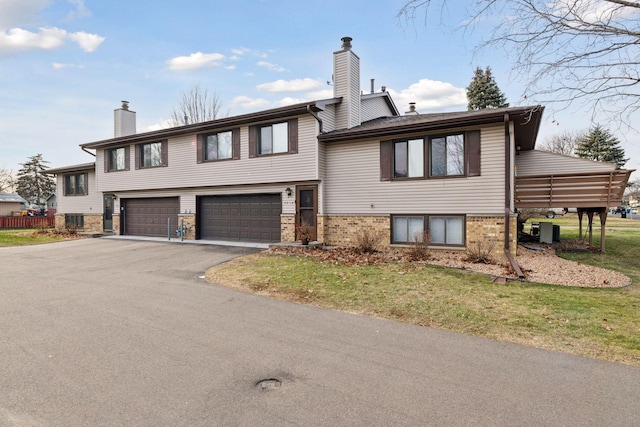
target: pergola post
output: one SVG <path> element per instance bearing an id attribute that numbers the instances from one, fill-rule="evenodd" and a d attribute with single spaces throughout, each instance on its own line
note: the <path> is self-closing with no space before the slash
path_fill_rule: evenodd
<path id="1" fill-rule="evenodd" d="M 600 221 L 601 227 L 600 231 L 601 239 L 601 243 L 600 250 L 603 254 L 605 251 L 605 233 L 606 235 L 605 226 L 607 217 L 607 213 L 608 209 L 606 208 L 601 208 L 599 212 L 598 213 L 600 217 Z"/>
<path id="2" fill-rule="evenodd" d="M 584 210 L 580 208 L 578 208 L 579 226 L 579 240 L 582 240 L 582 222 L 583 218 Z"/>

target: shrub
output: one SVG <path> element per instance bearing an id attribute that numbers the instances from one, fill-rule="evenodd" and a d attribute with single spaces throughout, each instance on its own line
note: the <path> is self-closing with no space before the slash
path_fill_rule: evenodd
<path id="1" fill-rule="evenodd" d="M 378 252 L 378 247 L 379 247 L 382 236 L 380 232 L 369 228 L 363 228 L 358 234 L 356 240 L 356 248 L 358 252 L 363 253 L 374 253 Z"/>
<path id="2" fill-rule="evenodd" d="M 495 264 L 496 263 L 491 254 L 495 246 L 496 242 L 490 242 L 482 240 L 475 243 L 475 245 L 470 245 L 467 250 L 467 255 L 465 261 L 473 263 Z"/>
<path id="3" fill-rule="evenodd" d="M 428 232 L 422 231 L 414 235 L 411 248 L 409 251 L 409 255 L 412 260 L 423 260 L 429 258 L 429 252 L 428 247 L 430 243 L 430 236 Z"/>

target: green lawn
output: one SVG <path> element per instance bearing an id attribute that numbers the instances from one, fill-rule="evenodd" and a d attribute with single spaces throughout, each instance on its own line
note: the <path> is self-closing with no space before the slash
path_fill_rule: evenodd
<path id="1" fill-rule="evenodd" d="M 0 247 L 34 245 L 39 244 L 56 242 L 68 239 L 68 235 L 59 234 L 55 233 L 50 230 L 40 230 L 31 229 L 27 230 L 0 230 Z"/>
<path id="2" fill-rule="evenodd" d="M 561 254 L 566 258 L 619 271 L 632 278 L 633 285 L 618 289 L 588 289 L 529 283 L 496 284 L 480 274 L 415 263 L 395 263 L 348 266 L 318 261 L 313 257 L 261 254 L 240 258 L 211 270 L 206 274 L 209 282 L 227 284 L 248 291 L 333 309 L 365 314 L 548 349 L 552 349 L 579 355 L 632 364 L 640 366 L 640 225 L 626 230 L 608 231 L 607 236 L 607 253 Z M 575 238 L 578 232 L 577 228 L 564 227 L 561 231 L 562 238 Z M 565 216 L 552 222 L 567 221 Z"/>

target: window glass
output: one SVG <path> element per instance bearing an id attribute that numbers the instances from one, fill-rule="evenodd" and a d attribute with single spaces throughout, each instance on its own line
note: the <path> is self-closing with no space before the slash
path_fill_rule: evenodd
<path id="1" fill-rule="evenodd" d="M 70 175 L 65 177 L 65 195 L 75 195 L 76 193 L 76 184 L 75 175 Z"/>
<path id="2" fill-rule="evenodd" d="M 76 175 L 77 184 L 76 187 L 76 194 L 84 194 L 85 192 L 85 176 L 84 174 L 83 174 Z"/>
<path id="3" fill-rule="evenodd" d="M 288 151 L 288 123 L 280 123 L 272 126 L 273 130 L 273 153 L 282 153 Z"/>
<path id="4" fill-rule="evenodd" d="M 206 136 L 205 160 L 212 160 L 227 159 L 232 157 L 232 131 L 228 131 Z"/>
<path id="5" fill-rule="evenodd" d="M 464 218 L 459 216 L 445 217 L 437 217 L 433 216 L 429 218 L 429 230 L 432 243 L 439 244 L 464 245 Z"/>
<path id="6" fill-rule="evenodd" d="M 463 134 L 455 134 L 431 139 L 430 145 L 431 149 L 431 164 L 430 166 L 431 176 L 447 176 L 464 175 L 464 138 Z"/>
<path id="7" fill-rule="evenodd" d="M 149 167 L 162 166 L 162 142 L 155 142 L 142 145 L 140 152 L 141 158 L 140 165 L 143 167 Z"/>
<path id="8" fill-rule="evenodd" d="M 463 135 L 461 134 L 455 135 L 447 136 L 446 142 L 447 148 L 447 175 L 463 175 L 464 167 L 463 169 L 464 159 L 464 148 Z"/>
<path id="9" fill-rule="evenodd" d="M 424 176 L 424 144 L 422 139 L 418 140 L 410 140 L 408 150 L 408 177 L 420 177 Z"/>
<path id="10" fill-rule="evenodd" d="M 262 155 L 278 153 L 284 153 L 288 152 L 288 123 L 286 122 L 276 124 L 262 127 L 260 129 L 259 155 Z"/>
<path id="11" fill-rule="evenodd" d="M 408 177 L 407 162 L 408 157 L 407 148 L 407 144 L 406 140 L 401 142 L 396 142 L 394 151 L 395 161 L 394 159 L 395 169 L 394 176 L 398 178 Z"/>
<path id="12" fill-rule="evenodd" d="M 444 176 L 446 173 L 446 151 L 445 138 L 434 138 L 431 142 L 431 176 Z"/>
<path id="13" fill-rule="evenodd" d="M 273 147 L 271 127 L 267 126 L 260 129 L 260 154 L 273 154 Z"/>
<path id="14" fill-rule="evenodd" d="M 408 243 L 413 242 L 420 238 L 420 236 L 424 229 L 424 217 L 393 216 L 393 232 L 392 241 L 398 243 Z"/>
<path id="15" fill-rule="evenodd" d="M 109 171 L 121 170 L 125 170 L 125 147 L 117 148 L 109 151 Z"/>

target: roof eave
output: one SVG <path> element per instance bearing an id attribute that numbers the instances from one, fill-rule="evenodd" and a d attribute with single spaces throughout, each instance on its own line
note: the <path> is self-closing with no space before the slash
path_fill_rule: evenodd
<path id="1" fill-rule="evenodd" d="M 236 116 L 222 118 L 211 121 L 187 125 L 154 131 L 136 134 L 81 144 L 81 148 L 95 149 L 124 144 L 135 143 L 156 139 L 163 139 L 174 136 L 189 133 L 198 133 L 226 127 L 236 126 L 248 123 L 273 120 L 308 113 L 308 107 L 315 105 L 314 101 L 253 113 Z"/>

